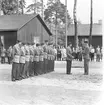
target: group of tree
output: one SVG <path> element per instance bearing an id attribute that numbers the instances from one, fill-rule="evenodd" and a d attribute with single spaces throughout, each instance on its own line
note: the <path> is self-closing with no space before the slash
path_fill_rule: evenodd
<path id="1" fill-rule="evenodd" d="M 28 12 L 36 14 L 40 14 L 41 16 L 44 15 L 44 20 L 47 21 L 48 24 L 53 24 L 62 30 L 63 31 L 59 31 L 60 34 L 59 39 L 61 39 L 61 41 L 65 42 L 65 29 L 66 17 L 65 19 L 66 13 L 65 15 L 66 11 L 66 7 L 65 4 L 64 4 L 59 0 L 47 0 L 47 4 L 45 9 L 44 10 L 44 14 L 42 14 L 43 12 L 43 7 L 44 9 L 43 1 L 45 0 L 34 0 L 33 3 L 31 3 L 27 8 L 26 5 L 26 1 L 24 0 L 0 0 L 0 9 L 3 13 L 4 15 L 19 14 L 24 14 L 24 9 L 28 11 L 25 12 Z M 77 25 L 76 10 L 77 0 L 74 0 L 74 5 L 73 14 L 75 26 L 75 46 L 77 46 Z M 72 20 L 70 16 L 68 10 L 67 13 L 67 26 L 69 26 L 72 22 Z M 91 16 L 91 29 L 92 27 L 92 15 Z M 91 38 L 91 33 L 92 31 L 90 28 L 90 36 Z M 90 13 L 92 14 L 92 12 Z"/>
<path id="2" fill-rule="evenodd" d="M 24 9 L 26 4 L 25 0 L 0 0 L 0 8 L 4 15 L 18 14 L 24 14 Z"/>

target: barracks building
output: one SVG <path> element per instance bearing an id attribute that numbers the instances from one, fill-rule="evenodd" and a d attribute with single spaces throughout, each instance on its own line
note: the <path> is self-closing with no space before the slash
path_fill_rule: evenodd
<path id="1" fill-rule="evenodd" d="M 102 44 L 102 38 L 103 40 L 102 36 L 103 38 L 102 27 L 102 22 L 100 19 L 98 23 L 94 23 L 92 29 L 92 46 L 96 47 L 95 48 L 99 45 L 101 48 Z M 79 44 L 83 39 L 87 38 L 85 39 L 89 39 L 90 28 L 90 24 L 81 24 L 79 23 L 77 27 L 78 27 L 77 31 L 78 29 L 78 36 Z M 72 43 L 74 46 L 74 24 L 71 24 L 68 29 L 68 34 L 67 41 Z"/>
<path id="2" fill-rule="evenodd" d="M 46 25 L 45 23 L 39 15 L 35 15 L 31 14 L 32 15 L 28 14 L 24 14 L 26 15 L 6 15 L 0 16 L 0 45 L 2 44 L 4 45 L 6 49 L 11 45 L 13 46 L 16 42 L 16 40 L 19 40 L 25 42 L 32 43 L 30 42 L 34 43 L 33 42 L 37 43 L 44 42 L 44 40 L 49 40 L 52 34 L 49 29 Z"/>

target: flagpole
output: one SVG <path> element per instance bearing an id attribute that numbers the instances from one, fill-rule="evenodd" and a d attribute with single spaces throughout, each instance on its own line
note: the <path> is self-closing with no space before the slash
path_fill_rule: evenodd
<path id="1" fill-rule="evenodd" d="M 91 0 L 91 6 L 90 19 L 90 29 L 89 42 L 89 47 L 92 43 L 92 31 L 93 19 L 93 0 Z"/>
<path id="2" fill-rule="evenodd" d="M 66 10 L 66 20 L 65 27 L 65 31 L 66 43 L 66 48 L 67 46 L 67 0 L 65 0 Z"/>

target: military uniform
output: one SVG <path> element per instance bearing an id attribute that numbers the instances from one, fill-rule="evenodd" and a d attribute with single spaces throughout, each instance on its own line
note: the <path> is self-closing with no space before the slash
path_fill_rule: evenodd
<path id="1" fill-rule="evenodd" d="M 26 60 L 24 68 L 24 73 L 23 73 L 25 76 L 25 78 L 29 77 L 29 67 L 30 57 L 30 53 L 29 46 L 27 45 L 23 46 L 25 47 L 25 52 L 26 50 L 25 57 L 25 62 Z"/>
<path id="2" fill-rule="evenodd" d="M 40 74 L 43 74 L 44 72 L 44 54 L 42 45 L 44 44 L 42 44 L 39 49 L 40 51 L 39 61 L 40 63 Z"/>
<path id="3" fill-rule="evenodd" d="M 69 45 L 66 49 L 67 59 L 66 57 L 67 64 L 66 68 L 67 66 L 67 74 L 71 74 L 71 70 L 72 60 L 74 57 L 72 55 L 72 51 L 70 46 Z"/>
<path id="4" fill-rule="evenodd" d="M 30 76 L 34 76 L 34 62 L 33 64 L 34 59 L 33 61 L 34 55 L 34 50 L 32 45 L 29 46 L 30 52 L 30 62 L 29 69 L 30 67 L 29 74 Z"/>
<path id="5" fill-rule="evenodd" d="M 36 48 L 34 50 L 34 55 L 35 67 L 35 72 L 34 70 L 35 74 L 35 75 L 39 75 L 39 69 L 40 71 L 39 62 L 40 64 L 39 60 L 40 52 L 39 48 L 39 44 L 36 44 Z"/>
<path id="6" fill-rule="evenodd" d="M 12 81 L 19 80 L 20 78 L 20 63 L 19 65 L 20 61 L 20 47 L 18 42 L 17 44 L 13 46 L 13 58 L 12 71 Z"/>
<path id="7" fill-rule="evenodd" d="M 89 71 L 89 64 L 90 58 L 89 53 L 90 55 L 90 49 L 88 45 L 88 41 L 85 41 L 85 44 L 84 49 L 82 53 L 83 53 L 84 63 L 84 74 L 87 75 L 88 75 Z"/>
<path id="8" fill-rule="evenodd" d="M 52 71 L 54 71 L 54 64 L 55 56 L 55 52 L 53 48 L 52 51 Z"/>
<path id="9" fill-rule="evenodd" d="M 47 56 L 48 52 L 48 46 L 46 44 L 43 46 L 44 56 L 44 72 L 47 73 L 48 71 L 48 54 Z"/>
<path id="10" fill-rule="evenodd" d="M 20 77 L 21 79 L 25 78 L 25 75 L 23 74 L 24 70 L 25 62 L 25 49 L 23 44 L 20 49 L 21 53 L 20 58 Z"/>

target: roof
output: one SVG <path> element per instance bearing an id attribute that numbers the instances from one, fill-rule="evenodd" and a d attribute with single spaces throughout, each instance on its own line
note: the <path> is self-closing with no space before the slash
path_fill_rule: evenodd
<path id="1" fill-rule="evenodd" d="M 16 31 L 20 29 L 22 28 L 20 27 L 22 27 L 34 18 L 36 18 L 36 16 L 45 28 L 46 30 L 49 34 L 49 35 L 53 35 L 52 34 L 49 29 L 39 15 L 31 14 L 25 14 L 23 15 L 4 15 L 0 16 L 0 31 Z"/>
<path id="2" fill-rule="evenodd" d="M 90 24 L 78 24 L 78 36 L 88 36 L 90 32 Z M 93 23 L 92 34 L 94 36 L 101 36 L 102 34 L 102 24 L 96 24 L 98 23 L 94 24 Z M 74 36 L 74 24 L 71 24 L 69 27 L 68 32 L 68 36 Z"/>

